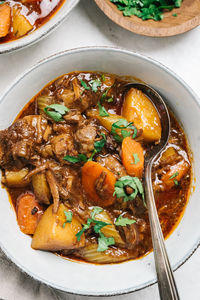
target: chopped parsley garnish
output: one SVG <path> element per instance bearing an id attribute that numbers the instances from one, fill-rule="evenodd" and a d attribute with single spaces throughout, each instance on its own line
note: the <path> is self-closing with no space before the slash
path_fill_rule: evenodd
<path id="1" fill-rule="evenodd" d="M 80 79 L 81 84 L 84 88 L 86 90 L 90 90 L 90 88 L 86 83 L 85 81 L 81 80 Z"/>
<path id="2" fill-rule="evenodd" d="M 129 17 L 133 15 L 137 16 L 143 20 L 152 19 L 156 21 L 159 21 L 163 19 L 163 11 L 166 10 L 170 11 L 174 8 L 179 7 L 181 6 L 182 0 L 109 0 L 117 6 L 118 10 L 122 11 L 124 16 Z"/>
<path id="3" fill-rule="evenodd" d="M 102 83 L 100 79 L 99 78 L 94 80 L 89 81 L 89 83 L 92 89 L 92 91 L 96 93 L 98 91 L 98 87 L 100 87 Z"/>
<path id="4" fill-rule="evenodd" d="M 91 218 L 89 218 L 88 217 L 87 224 L 83 224 L 83 228 L 76 234 L 77 240 L 80 241 L 81 239 L 82 234 L 91 227 L 92 223 L 93 225 L 93 229 L 95 233 L 99 234 L 98 241 L 98 247 L 97 251 L 100 252 L 102 252 L 108 249 L 108 246 L 116 244 L 114 238 L 109 238 L 105 237 L 103 233 L 100 230 L 104 227 L 111 224 L 101 221 L 96 220 L 95 218 L 96 214 L 98 214 L 104 210 L 101 207 L 95 206 L 92 211 L 91 214 Z"/>
<path id="5" fill-rule="evenodd" d="M 115 241 L 113 237 L 105 237 L 103 233 L 101 232 L 99 233 L 100 237 L 98 239 L 98 246 L 97 251 L 99 252 L 103 252 L 107 250 L 109 246 L 114 245 L 115 243 Z"/>
<path id="6" fill-rule="evenodd" d="M 104 210 L 100 207 L 96 206 L 94 206 L 92 211 L 91 214 L 91 218 L 94 218 L 96 214 L 98 214 Z"/>
<path id="7" fill-rule="evenodd" d="M 177 187 L 179 184 L 178 180 L 174 179 L 174 183 Z"/>
<path id="8" fill-rule="evenodd" d="M 133 153 L 134 162 L 132 164 L 136 165 L 137 164 L 141 161 L 140 160 L 137 153 Z"/>
<path id="9" fill-rule="evenodd" d="M 131 133 L 128 129 L 134 130 L 135 128 L 132 122 L 129 123 L 126 119 L 120 119 L 120 120 L 112 124 L 111 133 L 117 142 L 122 142 L 123 138 L 124 138 L 131 135 Z M 121 135 L 120 135 L 116 132 L 118 131 L 121 130 Z"/>
<path id="10" fill-rule="evenodd" d="M 138 194 L 141 196 L 145 206 L 146 206 L 144 200 L 144 191 L 142 183 L 138 177 L 124 176 L 123 175 L 115 184 L 115 191 L 113 195 L 114 196 L 115 194 L 117 198 L 123 198 L 123 201 L 126 202 L 130 200 L 134 200 Z M 132 193 L 128 195 L 125 189 L 126 187 L 130 187 L 132 189 Z"/>
<path id="11" fill-rule="evenodd" d="M 179 172 L 175 172 L 171 177 L 168 178 L 171 179 L 172 179 L 178 176 L 179 174 Z"/>
<path id="12" fill-rule="evenodd" d="M 137 128 L 135 126 L 134 131 L 132 138 L 135 139 L 137 135 Z"/>
<path id="13" fill-rule="evenodd" d="M 78 154 L 77 158 L 76 156 L 72 156 L 66 155 L 63 159 L 71 163 L 86 162 L 87 162 L 87 158 L 86 155 L 82 154 Z"/>
<path id="14" fill-rule="evenodd" d="M 101 76 L 101 81 L 104 82 L 105 80 L 105 75 L 103 73 Z"/>
<path id="15" fill-rule="evenodd" d="M 99 114 L 100 116 L 105 117 L 109 116 L 109 114 L 105 108 L 105 107 L 102 106 L 100 102 L 98 102 Z"/>
<path id="16" fill-rule="evenodd" d="M 65 226 L 67 223 L 71 223 L 73 214 L 72 211 L 68 211 L 64 210 L 64 215 L 65 213 L 66 220 L 63 225 L 63 228 L 65 228 Z"/>
<path id="17" fill-rule="evenodd" d="M 94 149 L 92 154 L 88 160 L 88 161 L 92 161 L 93 158 L 95 154 L 101 152 L 101 151 L 105 145 L 106 143 L 106 137 L 104 133 L 99 134 L 103 137 L 101 140 L 97 141 L 94 142 Z"/>
<path id="18" fill-rule="evenodd" d="M 175 13 L 173 14 L 172 15 L 172 16 L 177 17 L 177 14 Z"/>
<path id="19" fill-rule="evenodd" d="M 0 5 L 5 3 L 5 1 L 0 1 Z"/>
<path id="20" fill-rule="evenodd" d="M 116 220 L 115 223 L 116 226 L 123 226 L 130 225 L 134 223 L 136 223 L 136 221 L 132 219 L 126 218 L 125 218 L 120 215 Z"/>
<path id="21" fill-rule="evenodd" d="M 109 103 L 113 102 L 115 100 L 112 98 L 108 98 L 106 101 Z"/>
<path id="22" fill-rule="evenodd" d="M 63 120 L 62 116 L 66 114 L 66 113 L 70 111 L 69 110 L 66 106 L 58 104 L 54 104 L 47 106 L 44 108 L 44 112 L 55 121 L 58 122 L 63 121 Z"/>

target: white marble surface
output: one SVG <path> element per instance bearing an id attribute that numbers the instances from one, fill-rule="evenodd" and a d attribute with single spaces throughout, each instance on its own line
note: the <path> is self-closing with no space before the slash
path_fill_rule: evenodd
<path id="1" fill-rule="evenodd" d="M 36 63 L 43 58 L 63 50 L 78 47 L 97 45 L 115 46 L 122 47 L 147 55 L 161 62 L 166 65 L 182 77 L 193 89 L 200 97 L 200 27 L 182 35 L 176 37 L 162 38 L 152 38 L 139 36 L 124 30 L 109 20 L 96 6 L 93 0 L 81 0 L 80 3 L 65 22 L 55 31 L 49 36 L 37 44 L 31 47 L 15 53 L 0 56 L 0 88 L 1 92 L 22 72 L 28 67 Z M 31 299 L 46 300 L 54 299 L 79 300 L 92 300 L 96 298 L 91 297 L 87 298 L 78 296 L 69 295 L 54 290 L 29 278 L 29 277 L 22 273 L 0 252 L 0 299 L 11 300 L 27 300 Z M 182 300 L 200 300 L 200 248 L 193 255 L 175 274 L 180 294 Z M 159 297 L 156 285 L 141 291 L 128 295 L 110 298 L 116 300 L 157 300 Z M 194 230 L 200 230 L 198 225 Z"/>

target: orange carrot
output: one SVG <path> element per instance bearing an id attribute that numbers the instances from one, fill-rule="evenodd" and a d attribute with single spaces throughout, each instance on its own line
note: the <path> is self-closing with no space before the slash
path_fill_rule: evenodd
<path id="1" fill-rule="evenodd" d="M 165 190 L 168 190 L 172 188 L 173 186 L 178 185 L 178 183 L 181 179 L 187 172 L 189 168 L 189 164 L 186 161 L 182 160 L 182 161 L 171 167 L 169 171 L 164 175 L 162 176 L 162 180 Z"/>
<path id="2" fill-rule="evenodd" d="M 5 3 L 0 5 L 0 38 L 6 36 L 9 32 L 11 24 L 11 9 L 9 5 Z"/>
<path id="3" fill-rule="evenodd" d="M 144 156 L 143 149 L 140 143 L 137 142 L 130 137 L 127 137 L 123 140 L 122 145 L 122 153 L 121 151 L 122 161 L 124 166 L 127 172 L 130 176 L 142 177 L 142 175 L 144 167 Z"/>
<path id="4" fill-rule="evenodd" d="M 36 228 L 40 218 L 43 213 L 42 207 L 39 204 L 35 197 L 32 193 L 23 193 L 25 194 L 20 195 L 17 200 L 17 218 L 20 229 L 23 233 L 28 234 L 34 234 Z"/>
<path id="5" fill-rule="evenodd" d="M 85 191 L 89 199 L 94 205 L 98 205 L 102 207 L 107 207 L 111 205 L 115 202 L 115 197 L 113 196 L 116 179 L 113 173 L 103 166 L 96 162 L 90 161 L 86 163 L 85 164 L 82 169 L 82 183 Z"/>

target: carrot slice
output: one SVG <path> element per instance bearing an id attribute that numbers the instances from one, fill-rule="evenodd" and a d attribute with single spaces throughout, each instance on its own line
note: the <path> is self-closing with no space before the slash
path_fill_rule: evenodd
<path id="1" fill-rule="evenodd" d="M 26 193 L 21 195 L 20 195 L 17 200 L 17 218 L 20 229 L 23 233 L 28 234 L 34 234 L 36 228 L 40 218 L 43 213 L 42 207 L 39 204 L 35 197 L 32 193 Z"/>
<path id="2" fill-rule="evenodd" d="M 85 191 L 88 197 L 93 204 L 98 205 L 102 207 L 107 207 L 113 204 L 114 203 L 116 198 L 113 196 L 116 179 L 113 173 L 98 163 L 96 162 L 90 161 L 86 163 L 85 164 L 82 169 L 82 183 Z"/>
<path id="3" fill-rule="evenodd" d="M 144 167 L 144 156 L 143 149 L 140 143 L 137 142 L 130 137 L 127 137 L 123 140 L 122 145 L 122 153 L 121 151 L 122 161 L 124 166 L 127 172 L 130 176 L 142 177 L 142 175 Z"/>
<path id="4" fill-rule="evenodd" d="M 181 180 L 183 176 L 185 176 L 189 168 L 189 164 L 185 161 L 184 160 L 171 167 L 169 171 L 164 175 L 163 175 L 161 180 L 162 180 L 165 190 L 169 190 L 170 189 L 177 184 Z"/>
<path id="5" fill-rule="evenodd" d="M 4 3 L 5 4 L 0 4 L 0 38 L 3 37 L 5 37 L 9 32 L 11 24 L 11 9 L 9 5 Z"/>

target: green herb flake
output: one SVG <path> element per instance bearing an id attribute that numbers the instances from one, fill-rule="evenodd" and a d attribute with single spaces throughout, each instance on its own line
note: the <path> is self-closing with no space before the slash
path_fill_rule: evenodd
<path id="1" fill-rule="evenodd" d="M 97 251 L 99 252 L 103 252 L 107 250 L 109 246 L 114 245 L 115 243 L 115 241 L 113 237 L 109 237 L 109 238 L 104 236 L 104 234 L 100 232 L 100 237 L 98 239 L 98 247 Z"/>
<path id="2" fill-rule="evenodd" d="M 179 172 L 175 172 L 171 177 L 168 178 L 171 179 L 172 179 L 178 176 L 179 174 Z"/>
<path id="3" fill-rule="evenodd" d="M 133 153 L 134 162 L 132 164 L 136 165 L 137 164 L 141 161 L 140 160 L 137 153 Z"/>
<path id="4" fill-rule="evenodd" d="M 108 98 L 106 101 L 109 103 L 113 102 L 115 100 L 112 98 Z"/>
<path id="5" fill-rule="evenodd" d="M 100 116 L 105 117 L 109 116 L 109 114 L 106 110 L 105 107 L 102 106 L 100 102 L 98 102 L 99 114 Z"/>
<path id="6" fill-rule="evenodd" d="M 0 5 L 5 3 L 5 1 L 0 1 Z"/>
<path id="7" fill-rule="evenodd" d="M 116 226 L 123 226 L 130 225 L 136 223 L 136 221 L 132 219 L 126 218 L 125 218 L 120 215 L 116 220 L 115 223 Z"/>
<path id="8" fill-rule="evenodd" d="M 137 136 L 137 128 L 135 126 L 134 131 L 132 138 L 135 139 Z"/>
<path id="9" fill-rule="evenodd" d="M 58 104 L 54 104 L 47 106 L 44 108 L 44 112 L 55 121 L 58 122 L 63 121 L 63 120 L 62 116 L 66 114 L 66 113 L 70 111 L 69 110 L 66 106 Z"/>
<path id="10" fill-rule="evenodd" d="M 66 219 L 65 223 L 63 224 L 63 228 L 65 228 L 65 226 L 67 223 L 71 223 L 73 214 L 72 211 L 68 211 L 64 210 L 64 212 Z"/>
<path id="11" fill-rule="evenodd" d="M 178 180 L 174 179 L 174 183 L 177 187 L 179 184 Z"/>
<path id="12" fill-rule="evenodd" d="M 84 88 L 86 90 L 90 90 L 90 88 L 86 83 L 85 81 L 81 80 L 80 79 L 81 84 Z"/>
<path id="13" fill-rule="evenodd" d="M 134 130 L 135 127 L 134 127 L 132 122 L 129 123 L 126 119 L 120 119 L 120 120 L 112 124 L 111 133 L 117 142 L 122 142 L 123 138 L 130 136 L 131 133 L 130 130 Z M 121 130 L 120 132 L 118 131 Z"/>
<path id="14" fill-rule="evenodd" d="M 66 155 L 63 159 L 64 160 L 65 160 L 71 163 L 87 162 L 87 158 L 86 155 L 82 154 L 78 154 L 78 155 L 77 157 L 73 156 Z"/>
<path id="15" fill-rule="evenodd" d="M 100 79 L 97 79 L 89 81 L 89 83 L 92 89 L 92 91 L 96 93 L 98 91 L 98 87 L 102 86 L 100 85 L 102 84 Z"/>
<path id="16" fill-rule="evenodd" d="M 124 202 L 131 201 L 135 199 L 137 195 L 139 195 L 141 196 L 145 206 L 147 206 L 146 205 L 144 201 L 144 191 L 142 183 L 138 177 L 124 176 L 123 175 L 115 184 L 115 190 L 113 194 L 113 197 L 115 194 L 117 198 L 123 198 L 123 200 Z M 132 188 L 133 192 L 129 195 L 125 192 L 125 187 L 127 186 L 131 188 Z"/>
<path id="17" fill-rule="evenodd" d="M 173 14 L 172 15 L 172 16 L 177 17 L 177 14 L 175 13 Z"/>
<path id="18" fill-rule="evenodd" d="M 103 73 L 101 76 L 101 81 L 104 82 L 105 80 L 105 75 Z"/>
<path id="19" fill-rule="evenodd" d="M 94 207 L 93 208 L 93 209 L 91 213 L 91 218 L 94 218 L 96 214 L 98 214 L 102 212 L 103 210 L 103 208 L 96 206 Z"/>
<path id="20" fill-rule="evenodd" d="M 94 149 L 92 154 L 88 160 L 88 161 L 92 161 L 93 158 L 95 154 L 101 152 L 101 151 L 105 145 L 106 143 L 106 137 L 104 133 L 99 134 L 103 137 L 101 140 L 97 141 L 94 142 Z"/>

